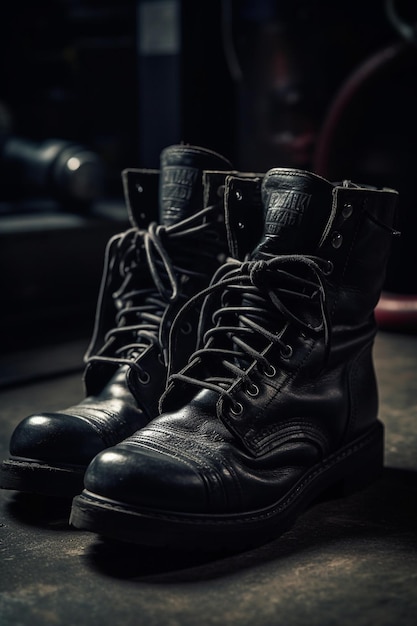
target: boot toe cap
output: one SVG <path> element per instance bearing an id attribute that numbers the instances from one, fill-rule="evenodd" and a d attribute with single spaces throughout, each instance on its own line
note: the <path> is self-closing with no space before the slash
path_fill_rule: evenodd
<path id="1" fill-rule="evenodd" d="M 92 426 L 85 421 L 77 419 L 64 413 L 43 413 L 29 416 L 20 422 L 13 433 L 10 442 L 10 453 L 13 457 L 33 460 L 50 463 L 81 465 L 87 465 L 93 457 L 105 447 L 102 439 Z"/>
<path id="2" fill-rule="evenodd" d="M 196 512 L 206 509 L 208 499 L 204 480 L 197 468 L 179 458 L 149 449 L 143 448 L 137 450 L 132 446 L 122 443 L 97 455 L 90 464 L 85 475 L 85 488 L 92 493 L 132 506 L 149 508 L 163 511 Z"/>

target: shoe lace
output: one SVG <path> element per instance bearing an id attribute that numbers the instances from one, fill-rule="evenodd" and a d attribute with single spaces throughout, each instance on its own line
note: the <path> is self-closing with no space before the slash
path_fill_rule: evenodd
<path id="1" fill-rule="evenodd" d="M 170 317 L 166 313 L 173 304 L 179 305 L 186 297 L 184 288 L 190 279 L 203 279 L 213 274 L 219 263 L 222 247 L 218 234 L 218 222 L 214 218 L 215 206 L 210 206 L 182 221 L 170 226 L 159 225 L 153 221 L 146 230 L 131 228 L 114 239 L 108 265 L 108 272 L 113 282 L 117 275 L 119 287 L 111 293 L 115 311 L 114 326 L 105 334 L 103 347 L 95 354 L 88 357 L 87 363 L 98 362 L 129 366 L 142 373 L 138 358 L 151 346 L 156 344 L 162 346 L 170 325 Z"/>
<path id="2" fill-rule="evenodd" d="M 187 307 L 195 306 L 195 299 L 204 298 L 200 319 L 200 345 L 190 358 L 184 371 L 169 374 L 168 385 L 178 381 L 204 389 L 212 390 L 225 397 L 233 404 L 232 391 L 234 385 L 239 378 L 247 385 L 251 385 L 250 374 L 255 367 L 261 368 L 266 374 L 273 375 L 276 371 L 267 356 L 273 346 L 278 346 L 283 357 L 291 357 L 291 349 L 284 340 L 284 331 L 293 324 L 302 332 L 324 336 L 324 362 L 326 362 L 330 348 L 330 327 L 324 278 L 331 271 L 330 263 L 317 257 L 298 255 L 282 255 L 269 260 L 239 262 L 233 261 L 226 263 L 217 273 L 209 287 L 189 301 L 182 309 L 171 330 L 171 344 L 175 335 L 175 329 Z M 220 294 L 220 308 L 215 309 L 209 320 L 213 305 L 212 300 Z M 199 375 L 193 377 L 192 370 L 197 366 Z M 207 322 L 212 323 L 206 331 Z"/>

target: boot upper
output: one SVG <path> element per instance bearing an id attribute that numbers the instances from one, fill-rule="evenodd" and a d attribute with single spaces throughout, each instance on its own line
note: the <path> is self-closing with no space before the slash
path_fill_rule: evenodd
<path id="1" fill-rule="evenodd" d="M 378 399 L 372 352 L 376 328 L 373 312 L 381 291 L 394 228 L 397 199 L 395 190 L 364 187 L 348 182 L 332 183 L 309 172 L 276 167 L 264 176 L 261 191 L 265 215 L 263 237 L 247 260 L 230 262 L 222 266 L 209 287 L 195 298 L 202 301 L 200 320 L 200 343 L 182 370 L 170 373 L 167 388 L 160 401 L 161 415 L 122 443 L 93 460 L 86 475 L 86 489 L 108 497 L 156 509 L 218 514 L 248 511 L 268 505 L 282 496 L 316 465 L 334 457 L 343 446 L 371 434 L 377 422 Z M 175 353 L 179 342 L 174 327 L 195 303 L 191 299 L 181 311 L 172 329 L 170 353 Z"/>

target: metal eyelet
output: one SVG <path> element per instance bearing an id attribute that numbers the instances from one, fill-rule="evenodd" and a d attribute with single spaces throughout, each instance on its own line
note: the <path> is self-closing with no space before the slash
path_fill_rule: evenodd
<path id="1" fill-rule="evenodd" d="M 331 245 L 336 249 L 340 248 L 343 242 L 343 237 L 340 232 L 335 232 L 332 234 L 331 241 Z"/>
<path id="2" fill-rule="evenodd" d="M 138 378 L 140 383 L 144 385 L 146 385 L 150 383 L 151 377 L 149 373 L 147 371 L 143 370 L 142 370 L 140 374 L 138 374 Z"/>
<path id="3" fill-rule="evenodd" d="M 276 369 L 273 365 L 269 364 L 267 366 L 263 367 L 262 368 L 262 373 L 269 378 L 273 378 L 276 374 Z"/>
<path id="4" fill-rule="evenodd" d="M 282 358 L 286 359 L 290 359 L 293 354 L 293 349 L 288 343 L 286 346 L 281 349 L 280 353 Z"/>
<path id="5" fill-rule="evenodd" d="M 351 216 L 353 212 L 353 208 L 352 204 L 348 203 L 345 203 L 342 210 L 342 216 L 346 219 L 347 219 Z"/>
<path id="6" fill-rule="evenodd" d="M 332 263 L 333 262 L 329 260 L 325 262 L 327 263 L 327 265 L 325 269 L 322 270 L 323 274 L 326 276 L 327 276 L 331 275 L 334 269 L 334 264 Z"/>
<path id="7" fill-rule="evenodd" d="M 137 183 L 136 188 L 137 192 L 139 193 L 143 193 L 144 189 L 142 185 L 138 184 Z"/>
<path id="8" fill-rule="evenodd" d="M 248 384 L 245 389 L 246 394 L 252 397 L 257 397 L 259 394 L 259 388 L 256 384 L 252 383 Z"/>
<path id="9" fill-rule="evenodd" d="M 235 417 L 240 416 L 243 412 L 243 406 L 240 402 L 236 402 L 231 406 L 230 411 Z"/>
<path id="10" fill-rule="evenodd" d="M 243 197 L 243 194 L 242 193 L 239 189 L 235 191 L 235 198 L 239 201 L 241 201 Z"/>
<path id="11" fill-rule="evenodd" d="M 181 333 L 185 335 L 189 335 L 192 331 L 192 325 L 188 322 L 186 322 L 180 329 Z"/>

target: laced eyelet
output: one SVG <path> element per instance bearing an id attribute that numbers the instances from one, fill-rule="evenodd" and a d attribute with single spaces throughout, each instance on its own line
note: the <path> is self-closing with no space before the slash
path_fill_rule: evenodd
<path id="1" fill-rule="evenodd" d="M 327 262 L 326 260 L 327 265 L 325 269 L 323 269 L 323 274 L 327 276 L 331 275 L 334 269 L 334 265 L 333 265 L 332 261 L 328 260 Z"/>
<path id="2" fill-rule="evenodd" d="M 281 349 L 280 353 L 282 358 L 286 359 L 290 359 L 293 354 L 293 349 L 288 343 L 286 346 Z"/>
<path id="3" fill-rule="evenodd" d="M 276 374 L 276 369 L 273 365 L 269 364 L 267 366 L 263 366 L 262 369 L 262 373 L 269 378 L 273 378 Z"/>
<path id="4" fill-rule="evenodd" d="M 232 413 L 234 417 L 240 416 L 243 412 L 243 405 L 239 402 L 235 402 L 230 408 L 230 413 Z"/>
<path id="5" fill-rule="evenodd" d="M 180 329 L 181 333 L 185 335 L 189 335 L 192 331 L 192 325 L 188 322 L 186 322 Z"/>
<path id="6" fill-rule="evenodd" d="M 256 384 L 252 383 L 248 384 L 245 389 L 246 394 L 252 397 L 255 397 L 259 395 L 259 388 Z"/>
<path id="7" fill-rule="evenodd" d="M 151 377 L 149 373 L 147 371 L 143 370 L 138 374 L 138 377 L 139 381 L 142 385 L 146 385 L 150 383 Z"/>
<path id="8" fill-rule="evenodd" d="M 342 216 L 346 219 L 347 219 L 351 216 L 353 212 L 353 208 L 352 204 L 348 203 L 345 203 L 342 210 Z"/>
<path id="9" fill-rule="evenodd" d="M 331 239 L 331 245 L 336 249 L 340 248 L 341 247 L 343 242 L 343 238 L 342 234 L 338 232 L 334 232 Z"/>

